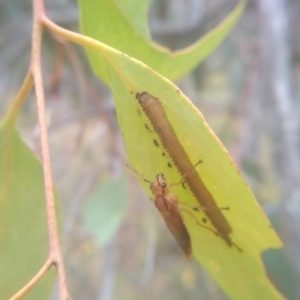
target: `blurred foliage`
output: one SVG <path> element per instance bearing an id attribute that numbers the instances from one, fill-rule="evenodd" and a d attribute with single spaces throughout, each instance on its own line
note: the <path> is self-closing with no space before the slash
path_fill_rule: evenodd
<path id="1" fill-rule="evenodd" d="M 273 249 L 267 251 L 263 253 L 262 257 L 264 262 L 266 266 L 267 273 L 269 277 L 275 286 L 277 286 L 279 290 L 283 293 L 287 299 L 294 300 L 298 299 L 298 293 L 296 288 L 298 283 L 296 271 L 286 255 L 283 250 L 279 249 Z"/>
<path id="2" fill-rule="evenodd" d="M 124 217 L 127 210 L 128 196 L 127 184 L 124 176 L 115 179 L 114 178 L 102 179 L 100 183 L 90 196 L 89 195 L 85 203 L 82 214 L 83 220 L 83 224 L 86 228 L 94 237 L 99 247 L 104 247 L 111 242 L 117 231 Z"/>

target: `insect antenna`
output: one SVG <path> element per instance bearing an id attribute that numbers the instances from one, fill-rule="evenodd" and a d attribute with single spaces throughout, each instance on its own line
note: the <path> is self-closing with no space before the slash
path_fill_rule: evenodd
<path id="1" fill-rule="evenodd" d="M 139 176 L 146 182 L 151 184 L 152 182 L 146 179 L 143 174 L 138 172 L 137 170 L 133 169 L 130 165 L 126 164 L 126 166 Z"/>

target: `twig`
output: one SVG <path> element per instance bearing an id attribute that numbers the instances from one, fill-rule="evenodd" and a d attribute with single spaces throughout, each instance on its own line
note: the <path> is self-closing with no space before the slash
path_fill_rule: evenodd
<path id="1" fill-rule="evenodd" d="M 10 299 L 12 300 L 21 299 L 30 291 L 47 272 L 51 265 L 55 265 L 58 273 L 59 297 L 60 300 L 70 300 L 71 298 L 67 285 L 64 265 L 59 238 L 56 212 L 55 208 L 54 187 L 52 177 L 51 164 L 48 137 L 48 132 L 46 119 L 45 100 L 42 75 L 41 66 L 41 48 L 43 29 L 45 23 L 44 20 L 46 17 L 43 0 L 32 0 L 33 4 L 33 18 L 32 41 L 32 52 L 30 69 L 18 94 L 15 99 L 11 108 L 4 122 L 15 122 L 22 106 L 34 82 L 37 105 L 41 144 L 42 159 L 45 190 L 46 209 L 48 230 L 49 246 L 49 251 L 48 258 L 44 265 L 38 273 L 20 290 Z M 82 41 L 81 35 L 75 34 L 75 37 Z M 82 39 L 86 43 L 86 39 Z"/>
<path id="2" fill-rule="evenodd" d="M 40 16 L 40 19 L 43 25 L 49 29 L 49 30 L 66 39 L 84 47 L 88 47 L 90 49 L 94 50 L 100 54 L 102 55 L 106 52 L 102 50 L 109 48 L 112 51 L 116 51 L 117 53 L 117 50 L 115 50 L 109 46 L 99 41 L 93 39 L 89 37 L 63 28 L 57 25 L 50 20 L 45 13 L 44 11 Z"/>
<path id="3" fill-rule="evenodd" d="M 28 293 L 47 272 L 51 265 L 55 265 L 58 273 L 59 291 L 59 296 L 60 300 L 66 300 L 71 299 L 66 282 L 66 278 L 60 245 L 59 238 L 56 214 L 52 176 L 48 136 L 45 107 L 45 100 L 41 68 L 41 45 L 43 29 L 43 25 L 41 21 L 41 16 L 44 15 L 44 5 L 43 0 L 33 0 L 33 17 L 32 44 L 32 53 L 30 69 L 31 74 L 27 74 L 22 87 L 19 92 L 16 98 L 9 114 L 6 120 L 11 122 L 16 120 L 23 103 L 31 88 L 33 80 L 35 86 L 40 132 L 43 168 L 45 189 L 46 207 L 48 229 L 49 245 L 49 251 L 48 258 L 44 265 L 38 273 L 20 290 L 10 299 L 20 299 Z"/>
<path id="4" fill-rule="evenodd" d="M 48 226 L 49 244 L 49 257 L 56 266 L 58 274 L 59 290 L 60 300 L 70 299 L 61 251 L 59 239 L 57 221 L 56 216 L 54 194 L 49 147 L 47 125 L 46 120 L 45 101 L 42 76 L 41 67 L 41 44 L 43 28 L 41 21 L 41 16 L 45 14 L 43 0 L 33 0 L 33 14 L 34 18 L 33 23 L 32 44 L 31 70 L 34 80 L 38 111 L 38 116 L 40 132 L 43 165 L 46 203 L 46 209 Z"/>
<path id="5" fill-rule="evenodd" d="M 8 300 L 17 300 L 22 299 L 25 295 L 29 293 L 34 286 L 39 282 L 50 268 L 53 263 L 51 259 L 49 257 L 48 259 L 44 264 L 37 274 L 24 286 L 23 286 L 21 290 L 20 290 L 12 297 Z"/>

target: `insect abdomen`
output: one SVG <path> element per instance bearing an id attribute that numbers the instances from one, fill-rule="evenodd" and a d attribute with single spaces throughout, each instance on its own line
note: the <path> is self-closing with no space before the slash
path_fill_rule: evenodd
<path id="1" fill-rule="evenodd" d="M 177 242 L 185 254 L 188 259 L 191 259 L 192 253 L 190 236 L 185 225 L 181 214 L 179 210 L 177 202 L 173 202 L 166 199 L 162 196 L 157 196 L 155 200 L 155 204 L 165 221 L 169 229 L 175 238 Z"/>

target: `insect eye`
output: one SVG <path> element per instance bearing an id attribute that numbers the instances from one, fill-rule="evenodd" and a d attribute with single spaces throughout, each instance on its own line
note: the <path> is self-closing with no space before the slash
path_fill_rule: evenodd
<path id="1" fill-rule="evenodd" d="M 167 184 L 166 186 L 166 183 L 162 182 L 164 183 L 161 183 L 161 187 L 164 188 L 166 188 Z"/>

